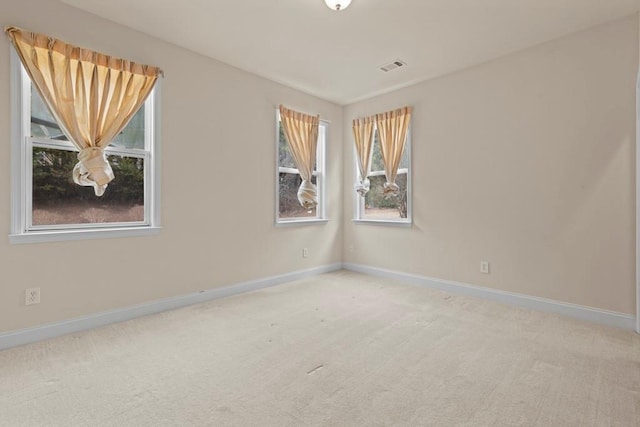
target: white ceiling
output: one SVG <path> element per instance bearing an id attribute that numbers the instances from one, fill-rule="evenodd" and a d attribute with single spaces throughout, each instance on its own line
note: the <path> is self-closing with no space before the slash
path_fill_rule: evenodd
<path id="1" fill-rule="evenodd" d="M 328 9 L 322 0 L 60 0 L 63 2 L 253 73 L 342 105 L 471 66 L 518 50 L 633 13 L 639 9 L 639 0 L 354 0 L 348 9 L 337 13 Z M 383 73 L 378 67 L 399 58 L 409 65 L 389 73 Z"/>

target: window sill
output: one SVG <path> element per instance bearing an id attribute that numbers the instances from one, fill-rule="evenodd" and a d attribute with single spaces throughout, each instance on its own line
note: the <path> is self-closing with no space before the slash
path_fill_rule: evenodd
<path id="1" fill-rule="evenodd" d="M 128 227 L 104 229 L 62 230 L 33 231 L 29 232 L 9 235 L 10 244 L 17 244 L 64 241 L 84 240 L 109 238 L 135 237 L 139 236 L 158 235 L 163 227 L 157 226 L 152 227 L 148 226 L 140 226 L 138 227 Z"/>
<path id="2" fill-rule="evenodd" d="M 313 219 L 306 219 L 284 220 L 276 221 L 276 227 L 302 225 L 308 225 L 317 224 L 328 223 L 329 219 L 319 219 L 315 218 Z"/>
<path id="3" fill-rule="evenodd" d="M 405 227 L 409 228 L 412 227 L 412 221 L 410 220 L 405 221 L 389 220 L 384 220 L 378 219 L 380 220 L 368 219 L 353 219 L 353 222 L 357 224 L 365 224 L 385 226 Z"/>

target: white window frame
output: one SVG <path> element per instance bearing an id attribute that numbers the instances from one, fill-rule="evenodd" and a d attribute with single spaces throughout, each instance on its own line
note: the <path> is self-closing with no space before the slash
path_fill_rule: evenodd
<path id="1" fill-rule="evenodd" d="M 353 221 L 357 223 L 365 223 L 385 225 L 404 226 L 412 226 L 412 155 L 411 151 L 412 145 L 412 131 L 410 126 L 407 132 L 407 138 L 405 148 L 408 160 L 408 167 L 398 169 L 398 175 L 403 174 L 407 174 L 407 218 L 397 218 L 399 219 L 388 218 L 374 219 L 365 217 L 365 198 L 359 195 L 354 188 L 353 192 L 354 210 L 355 217 Z M 358 184 L 361 180 L 359 169 L 357 162 L 357 152 L 354 145 L 354 168 L 355 172 L 354 183 Z M 379 171 L 369 171 L 368 177 L 385 175 L 385 170 Z M 375 136 L 378 128 L 374 124 L 373 143 L 375 145 Z M 369 162 L 370 166 L 374 150 L 372 146 Z"/>
<path id="2" fill-rule="evenodd" d="M 279 167 L 279 148 L 280 112 L 276 108 L 276 127 L 275 142 L 276 146 L 275 171 L 275 224 L 278 226 L 285 225 L 323 223 L 328 221 L 326 214 L 327 205 L 326 200 L 326 149 L 328 141 L 329 122 L 320 119 L 318 138 L 318 142 L 316 154 L 316 169 L 313 174 L 316 178 L 316 183 L 318 194 L 317 217 L 280 218 L 279 213 L 279 204 L 280 194 L 279 177 L 280 173 L 284 173 L 299 174 L 299 170 L 295 168 Z"/>
<path id="3" fill-rule="evenodd" d="M 53 143 L 45 138 L 31 137 L 31 80 L 23 67 L 15 50 L 11 49 L 11 176 L 11 231 L 9 238 L 11 243 L 27 243 L 92 239 L 96 238 L 123 237 L 157 234 L 160 230 L 160 128 L 160 81 L 157 82 L 153 91 L 145 103 L 145 151 L 110 147 L 104 149 L 107 154 L 143 158 L 145 163 L 144 181 L 144 206 L 145 220 L 141 222 L 32 226 L 32 155 L 33 147 L 77 151 L 69 141 L 57 141 Z"/>

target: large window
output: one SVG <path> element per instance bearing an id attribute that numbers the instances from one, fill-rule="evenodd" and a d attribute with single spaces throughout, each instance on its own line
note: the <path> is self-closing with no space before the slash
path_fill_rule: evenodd
<path id="1" fill-rule="evenodd" d="M 11 241 L 16 242 L 86 238 L 101 236 L 144 234 L 157 231 L 159 226 L 158 203 L 157 157 L 155 115 L 156 100 L 154 92 L 124 129 L 104 151 L 115 175 L 102 196 L 96 196 L 93 188 L 77 185 L 73 180 L 72 171 L 78 161 L 76 148 L 66 138 L 14 54 L 13 62 L 15 86 L 14 101 L 15 114 L 12 168 L 13 184 L 13 212 Z"/>
<path id="2" fill-rule="evenodd" d="M 325 220 L 325 197 L 324 193 L 325 185 L 324 179 L 325 175 L 325 152 L 327 129 L 327 123 L 321 121 L 319 126 L 316 159 L 312 182 L 317 187 L 318 195 L 318 205 L 310 210 L 305 209 L 298 200 L 297 194 L 302 180 L 293 158 L 282 127 L 278 112 L 277 119 L 277 183 L 276 206 L 276 223 L 290 223 L 321 220 Z"/>
<path id="3" fill-rule="evenodd" d="M 406 144 L 398 170 L 396 183 L 400 188 L 399 194 L 385 195 L 383 189 L 386 180 L 378 132 L 374 129 L 374 140 L 371 157 L 371 170 L 368 175 L 370 183 L 370 189 L 364 198 L 354 191 L 356 199 L 356 219 L 361 220 L 382 222 L 411 223 L 411 188 L 410 161 L 411 131 L 408 132 Z"/>

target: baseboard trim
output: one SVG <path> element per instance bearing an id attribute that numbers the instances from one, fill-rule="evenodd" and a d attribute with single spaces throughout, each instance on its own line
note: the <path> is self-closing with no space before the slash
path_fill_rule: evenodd
<path id="1" fill-rule="evenodd" d="M 164 299 L 94 314 L 31 328 L 8 332 L 0 334 L 0 350 L 18 346 L 77 332 L 124 321 L 148 315 L 244 293 L 261 289 L 304 278 L 310 277 L 342 269 L 342 263 L 338 263 L 309 269 L 296 271 L 280 275 L 239 283 L 225 287 L 212 289 Z"/>
<path id="2" fill-rule="evenodd" d="M 635 317 L 627 314 L 536 297 L 466 284 L 453 281 L 434 278 L 357 264 L 345 263 L 342 268 L 351 271 L 398 280 L 416 285 L 461 295 L 475 297 L 535 310 L 563 315 L 569 317 L 591 322 L 630 330 L 634 330 L 636 321 Z"/>

